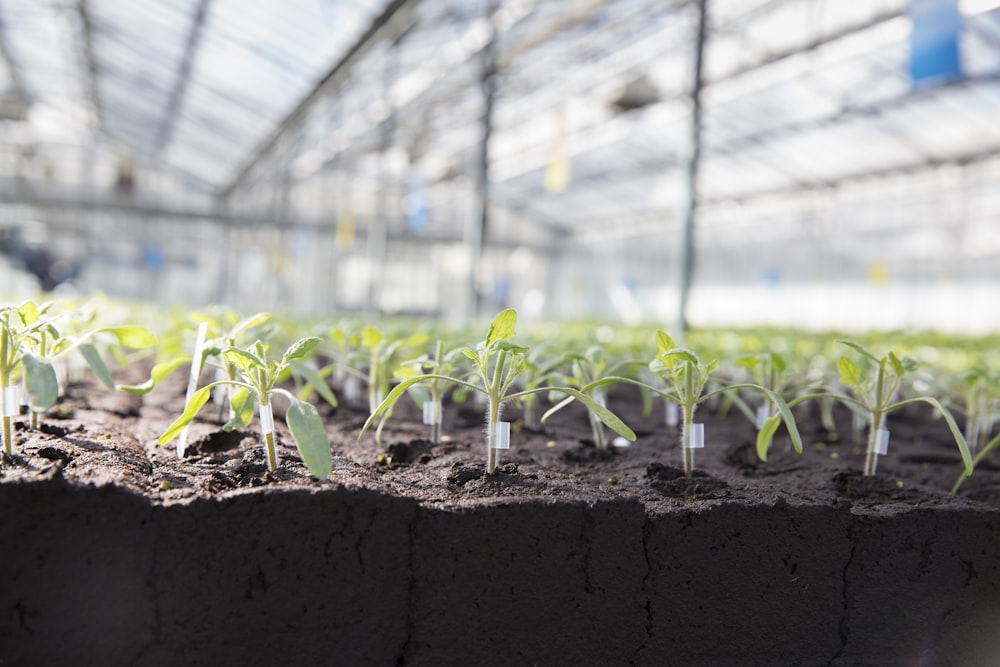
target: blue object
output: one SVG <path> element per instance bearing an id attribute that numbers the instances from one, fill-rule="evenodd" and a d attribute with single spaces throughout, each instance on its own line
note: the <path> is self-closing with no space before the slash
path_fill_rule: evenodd
<path id="1" fill-rule="evenodd" d="M 144 267 L 152 271 L 159 271 L 164 268 L 166 261 L 165 255 L 161 247 L 150 245 L 145 245 L 142 249 L 142 263 Z"/>
<path id="2" fill-rule="evenodd" d="M 421 232 L 426 229 L 429 221 L 429 213 L 426 200 L 427 185 L 425 180 L 419 177 L 416 177 L 411 180 L 408 194 L 405 199 L 405 215 L 408 227 L 415 232 Z"/>
<path id="3" fill-rule="evenodd" d="M 958 0 L 910 0 L 909 12 L 912 25 L 910 40 L 909 74 L 914 87 L 923 87 L 962 78 L 959 44 L 962 28 L 962 19 L 958 6 Z"/>

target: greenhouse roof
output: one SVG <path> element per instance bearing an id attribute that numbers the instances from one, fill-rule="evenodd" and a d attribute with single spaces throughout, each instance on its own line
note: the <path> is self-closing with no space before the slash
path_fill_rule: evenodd
<path id="1" fill-rule="evenodd" d="M 372 2 L 340 0 L 4 0 L 0 7 L 0 92 L 8 118 L 26 103 L 34 137 L 78 143 L 94 135 L 144 162 L 176 169 L 210 192 L 229 193 L 257 170 L 288 167 L 292 178 L 305 178 L 345 155 L 376 151 L 390 132 L 432 181 L 474 165 L 482 132 L 484 62 L 497 69 L 490 149 L 491 197 L 539 220 L 584 234 L 613 218 L 625 228 L 678 210 L 691 144 L 691 105 L 699 2 L 635 0 L 514 0 L 503 3 L 455 0 Z M 960 0 L 959 71 L 930 80 L 916 79 L 911 62 L 915 24 L 908 1 L 826 2 L 822 0 L 710 0 L 703 66 L 700 196 L 708 206 L 786 192 L 835 187 L 845 181 L 944 164 L 969 164 L 1000 152 L 1000 1 Z M 564 183 L 554 185 L 545 175 L 562 162 Z"/>

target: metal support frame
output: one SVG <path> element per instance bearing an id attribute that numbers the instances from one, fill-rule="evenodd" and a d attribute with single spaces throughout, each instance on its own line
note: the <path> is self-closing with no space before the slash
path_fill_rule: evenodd
<path id="1" fill-rule="evenodd" d="M 493 117 L 496 98 L 497 76 L 496 51 L 496 29 L 491 26 L 492 31 L 487 45 L 480 54 L 482 61 L 482 70 L 480 83 L 483 96 L 483 109 L 481 121 L 482 131 L 482 138 L 478 157 L 476 186 L 479 210 L 478 219 L 471 217 L 466 230 L 466 243 L 469 250 L 469 258 L 467 310 L 467 320 L 472 321 L 478 317 L 482 303 L 482 295 L 479 288 L 479 279 L 487 236 L 489 231 L 490 211 L 489 163 L 490 159 L 489 145 L 493 128 Z"/>
<path id="2" fill-rule="evenodd" d="M 93 24 L 90 9 L 90 0 L 78 0 L 77 9 L 81 23 L 81 32 L 83 56 L 83 60 L 86 66 L 87 80 L 87 88 L 95 116 L 98 130 L 104 127 L 103 110 L 98 82 L 99 71 L 97 65 L 93 43 Z"/>
<path id="3" fill-rule="evenodd" d="M 384 37 L 394 38 L 406 32 L 412 26 L 405 19 L 406 14 L 413 11 L 419 4 L 421 0 L 393 0 L 372 23 L 314 88 L 299 103 L 296 107 L 253 152 L 219 193 L 224 198 L 230 196 L 251 173 L 256 165 L 276 146 L 287 131 L 304 120 L 315 102 L 322 97 L 324 93 L 348 75 L 352 66 L 380 39 Z"/>
<path id="4" fill-rule="evenodd" d="M 7 67 L 9 72 L 14 94 L 20 103 L 27 107 L 30 102 L 30 97 L 20 69 L 9 50 L 4 34 L 5 29 L 7 24 L 0 19 L 0 58 Z"/>
<path id="5" fill-rule="evenodd" d="M 185 46 L 184 55 L 180 63 L 175 82 L 154 139 L 152 150 L 153 155 L 159 154 L 166 146 L 170 139 L 180 113 L 181 107 L 190 83 L 191 71 L 199 46 L 207 14 L 211 0 L 200 0 L 193 15 Z"/>
<path id="6" fill-rule="evenodd" d="M 702 107 L 701 96 L 704 83 L 703 78 L 703 63 L 707 34 L 708 12 L 708 0 L 698 0 L 695 6 L 698 13 L 697 22 L 697 33 L 694 47 L 693 80 L 691 94 L 690 137 L 690 154 L 686 171 L 686 207 L 683 225 L 680 252 L 679 301 L 677 326 L 682 337 L 687 329 L 687 310 L 695 263 L 695 252 L 694 235 L 699 203 L 698 182 L 702 143 Z"/>

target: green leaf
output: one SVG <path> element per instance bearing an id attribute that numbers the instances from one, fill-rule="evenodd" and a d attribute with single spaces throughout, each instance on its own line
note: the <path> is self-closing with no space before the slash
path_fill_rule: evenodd
<path id="1" fill-rule="evenodd" d="M 179 357 L 174 359 L 157 364 L 151 369 L 150 379 L 139 385 L 117 385 L 116 388 L 136 395 L 142 395 L 151 391 L 154 387 L 179 368 L 187 366 L 191 363 L 191 357 Z"/>
<path id="2" fill-rule="evenodd" d="M 785 372 L 787 369 L 788 365 L 786 361 L 783 356 L 777 353 L 772 352 L 770 355 L 772 366 L 775 369 L 780 373 Z"/>
<path id="3" fill-rule="evenodd" d="M 585 404 L 590 411 L 594 414 L 607 426 L 615 432 L 630 441 L 635 441 L 636 437 L 635 433 L 619 418 L 611 411 L 597 403 L 589 396 L 575 389 L 568 387 L 558 387 L 557 389 L 570 395 Z"/>
<path id="4" fill-rule="evenodd" d="M 383 341 L 384 337 L 382 333 L 377 329 L 371 326 L 367 326 L 362 330 L 361 341 L 363 346 L 369 348 L 375 347 Z"/>
<path id="5" fill-rule="evenodd" d="M 497 341 L 494 349 L 506 351 L 512 354 L 524 354 L 528 352 L 528 348 L 511 343 L 507 341 Z"/>
<path id="6" fill-rule="evenodd" d="M 917 397 L 898 402 L 888 407 L 886 413 L 894 411 L 904 406 L 918 402 L 923 402 L 935 407 L 944 418 L 953 436 L 955 442 L 959 449 L 963 462 L 966 475 L 971 475 L 974 468 L 974 462 L 967 442 L 960 428 L 959 428 L 952 415 L 938 400 L 932 397 Z"/>
<path id="7" fill-rule="evenodd" d="M 181 433 L 194 419 L 199 411 L 209 400 L 211 389 L 216 384 L 214 383 L 196 391 L 188 402 L 182 415 L 175 420 L 157 440 L 158 444 L 163 445 L 167 444 Z"/>
<path id="8" fill-rule="evenodd" d="M 246 427 L 251 421 L 253 417 L 255 406 L 254 402 L 256 397 L 248 387 L 240 386 L 230 395 L 230 403 L 233 413 L 229 421 L 223 426 L 223 430 L 228 432 L 234 429 Z"/>
<path id="9" fill-rule="evenodd" d="M 157 337 L 150 330 L 145 327 L 134 325 L 101 328 L 99 331 L 105 331 L 114 335 L 122 346 L 134 349 L 141 349 L 153 346 L 157 344 Z"/>
<path id="10" fill-rule="evenodd" d="M 235 338 L 237 334 L 244 330 L 259 326 L 271 319 L 271 314 L 266 312 L 259 312 L 240 321 L 229 331 L 228 338 Z"/>
<path id="11" fill-rule="evenodd" d="M 100 381 L 106 386 L 111 389 L 115 389 L 115 382 L 110 372 L 96 348 L 93 344 L 86 343 L 79 346 L 79 351 Z"/>
<path id="12" fill-rule="evenodd" d="M 493 320 L 486 338 L 486 346 L 489 347 L 494 343 L 500 341 L 506 341 L 512 338 L 515 334 L 515 329 L 517 316 L 515 309 L 506 309 L 498 314 Z"/>
<path id="13" fill-rule="evenodd" d="M 781 423 L 781 418 L 777 415 L 773 415 L 767 419 L 757 433 L 756 448 L 760 460 L 766 462 L 770 444 Z"/>
<path id="14" fill-rule="evenodd" d="M 338 407 L 338 401 L 323 376 L 318 372 L 306 364 L 296 361 L 292 361 L 291 366 L 295 372 L 305 379 L 308 384 L 306 391 L 310 388 L 315 389 L 325 401 L 333 407 Z M 305 400 L 300 395 L 299 400 Z"/>
<path id="15" fill-rule="evenodd" d="M 661 355 L 677 347 L 676 343 L 674 341 L 668 334 L 661 330 L 658 330 L 655 335 L 655 340 L 657 348 L 657 352 Z"/>
<path id="16" fill-rule="evenodd" d="M 670 366 L 675 364 L 679 361 L 686 361 L 698 365 L 699 361 L 698 357 L 691 351 L 684 348 L 673 348 L 660 355 L 666 365 Z"/>
<path id="17" fill-rule="evenodd" d="M 862 373 L 860 368 L 854 361 L 847 357 L 841 356 L 837 362 L 837 367 L 840 374 L 840 382 L 849 386 L 856 387 L 860 385 L 862 380 Z"/>
<path id="18" fill-rule="evenodd" d="M 286 351 L 283 356 L 283 361 L 288 361 L 301 359 L 305 357 L 309 354 L 322 342 L 320 338 L 316 337 L 306 337 L 292 344 Z"/>
<path id="19" fill-rule="evenodd" d="M 904 375 L 906 371 L 906 369 L 901 361 L 894 352 L 890 351 L 888 354 L 888 360 L 892 368 L 896 375 L 900 377 Z"/>
<path id="20" fill-rule="evenodd" d="M 242 349 L 233 347 L 230 347 L 223 350 L 222 355 L 224 360 L 248 372 L 255 369 L 267 369 L 267 365 L 260 357 Z"/>
<path id="21" fill-rule="evenodd" d="M 878 365 L 882 361 L 866 348 L 858 343 L 848 340 L 841 339 L 836 341 L 853 349 L 865 357 L 866 357 Z"/>
<path id="22" fill-rule="evenodd" d="M 321 418 L 313 405 L 293 399 L 286 414 L 286 421 L 305 465 L 316 478 L 322 480 L 326 479 L 332 473 L 332 457 L 330 444 Z"/>
<path id="23" fill-rule="evenodd" d="M 58 398 L 58 381 L 54 367 L 49 361 L 31 354 L 25 354 L 22 360 L 25 372 L 26 388 L 31 408 L 37 411 L 47 410 L 55 404 Z"/>
<path id="24" fill-rule="evenodd" d="M 25 326 L 29 326 L 35 322 L 39 316 L 39 311 L 37 305 L 31 301 L 25 301 L 17 307 L 18 314 L 22 322 Z"/>
<path id="25" fill-rule="evenodd" d="M 462 348 L 462 354 L 471 360 L 476 362 L 480 362 L 480 358 L 471 348 L 467 348 Z"/>

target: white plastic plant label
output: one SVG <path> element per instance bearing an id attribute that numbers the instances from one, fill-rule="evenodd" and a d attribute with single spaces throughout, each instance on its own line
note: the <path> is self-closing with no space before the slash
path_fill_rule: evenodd
<path id="1" fill-rule="evenodd" d="M 222 406 L 229 399 L 230 389 L 230 385 L 217 385 L 213 390 L 212 396 L 213 398 L 213 403 L 217 406 Z M 228 379 L 223 369 L 217 367 L 215 374 L 215 381 L 220 381 Z"/>
<path id="2" fill-rule="evenodd" d="M 762 405 L 757 408 L 756 413 L 756 427 L 758 430 L 762 428 L 767 420 L 769 416 L 769 411 L 767 406 Z"/>
<path id="3" fill-rule="evenodd" d="M 688 438 L 688 442 L 684 445 L 689 449 L 697 449 L 704 448 L 704 423 L 691 423 Z"/>
<path id="4" fill-rule="evenodd" d="M 679 423 L 679 406 L 675 403 L 671 402 L 667 402 L 666 405 L 665 422 L 667 426 L 676 427 Z"/>
<path id="5" fill-rule="evenodd" d="M 27 384 L 26 375 L 22 375 L 22 382 L 19 403 L 22 406 L 28 407 L 30 404 L 30 398 L 27 391 Z M 61 395 L 61 391 L 56 395 Z M 57 377 L 57 384 L 58 382 L 58 375 Z"/>
<path id="6" fill-rule="evenodd" d="M 494 441 L 492 445 L 492 449 L 509 449 L 510 427 L 510 422 L 499 421 L 494 424 Z"/>
<path id="7" fill-rule="evenodd" d="M 11 417 L 19 415 L 20 411 L 19 388 L 13 385 L 4 388 L 3 397 L 3 412 L 2 416 L 7 417 Z"/>
<path id="8" fill-rule="evenodd" d="M 270 403 L 266 404 L 261 404 L 259 407 L 259 413 L 262 433 L 266 434 L 274 432 L 274 424 L 272 407 Z"/>
<path id="9" fill-rule="evenodd" d="M 441 404 L 440 402 L 428 400 L 423 403 L 423 424 L 428 425 L 441 424 Z"/>
<path id="10" fill-rule="evenodd" d="M 607 408 L 607 396 L 605 391 L 601 390 L 596 390 L 593 395 L 593 398 L 596 403 L 602 407 Z"/>
<path id="11" fill-rule="evenodd" d="M 349 403 L 356 403 L 360 398 L 360 383 L 358 378 L 354 376 L 348 376 L 344 383 L 344 393 L 346 398 Z"/>
<path id="12" fill-rule="evenodd" d="M 886 455 L 887 453 L 890 436 L 890 432 L 885 429 L 881 428 L 877 430 L 875 440 L 875 452 L 879 455 Z"/>

